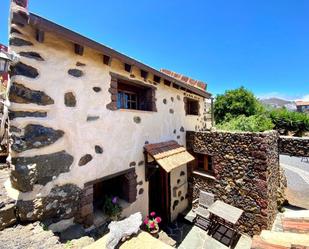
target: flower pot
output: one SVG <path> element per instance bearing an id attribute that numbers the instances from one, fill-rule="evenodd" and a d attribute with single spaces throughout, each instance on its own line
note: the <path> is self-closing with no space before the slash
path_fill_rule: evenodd
<path id="1" fill-rule="evenodd" d="M 159 236 L 159 228 L 156 229 L 152 230 L 151 229 L 150 233 L 153 237 L 158 238 Z"/>

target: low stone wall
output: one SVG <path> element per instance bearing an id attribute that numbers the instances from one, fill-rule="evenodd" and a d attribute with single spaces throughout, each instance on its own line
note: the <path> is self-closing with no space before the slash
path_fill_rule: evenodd
<path id="1" fill-rule="evenodd" d="M 296 137 L 280 136 L 279 141 L 279 153 L 291 156 L 302 157 L 309 157 L 309 137 Z"/>
<path id="2" fill-rule="evenodd" d="M 237 225 L 238 230 L 250 235 L 259 234 L 262 229 L 269 229 L 274 221 L 277 210 L 277 190 L 279 187 L 279 165 L 278 142 L 278 136 L 277 132 L 254 133 L 209 132 L 187 132 L 187 148 L 197 153 L 212 155 L 214 174 L 214 179 L 208 178 L 192 173 L 189 180 L 191 188 L 192 199 L 197 199 L 200 189 L 214 193 L 216 198 L 243 210 L 244 212 Z"/>

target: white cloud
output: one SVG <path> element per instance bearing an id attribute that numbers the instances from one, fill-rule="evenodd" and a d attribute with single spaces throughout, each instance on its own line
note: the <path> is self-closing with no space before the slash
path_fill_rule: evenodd
<path id="1" fill-rule="evenodd" d="M 305 95 L 299 99 L 296 100 L 306 101 L 309 101 L 309 94 Z"/>

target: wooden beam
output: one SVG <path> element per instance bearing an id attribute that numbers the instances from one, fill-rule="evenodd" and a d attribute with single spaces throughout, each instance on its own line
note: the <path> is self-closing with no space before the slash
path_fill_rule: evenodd
<path id="1" fill-rule="evenodd" d="M 125 63 L 124 62 L 124 67 L 125 71 L 126 71 L 130 73 L 131 73 L 132 69 L 132 65 Z"/>
<path id="2" fill-rule="evenodd" d="M 103 55 L 103 63 L 106 65 L 110 66 L 111 62 L 111 57 L 106 55 Z"/>
<path id="3" fill-rule="evenodd" d="M 153 77 L 153 81 L 157 83 L 160 83 L 161 78 L 159 76 L 155 75 Z"/>
<path id="4" fill-rule="evenodd" d="M 171 86 L 171 81 L 164 79 L 164 84 L 168 86 Z"/>
<path id="5" fill-rule="evenodd" d="M 82 56 L 84 52 L 84 47 L 83 46 L 78 44 L 74 44 L 74 48 L 75 54 L 81 55 Z"/>
<path id="6" fill-rule="evenodd" d="M 41 43 L 43 43 L 45 38 L 45 32 L 43 30 L 37 29 L 36 32 L 36 40 Z"/>
<path id="7" fill-rule="evenodd" d="M 140 74 L 143 79 L 146 80 L 148 76 L 148 72 L 144 70 L 140 70 Z"/>

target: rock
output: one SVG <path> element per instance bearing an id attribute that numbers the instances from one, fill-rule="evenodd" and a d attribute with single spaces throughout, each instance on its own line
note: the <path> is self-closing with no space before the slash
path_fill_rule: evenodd
<path id="1" fill-rule="evenodd" d="M 56 221 L 59 221 L 63 219 L 68 219 L 76 216 L 79 210 L 79 206 L 81 193 L 81 189 L 73 184 L 65 184 L 65 185 L 53 187 L 51 191 L 48 196 L 42 197 L 37 197 L 36 199 L 24 201 L 25 200 L 18 200 L 16 205 L 17 209 L 17 214 L 21 221 L 31 221 L 44 220 L 52 218 Z"/>
<path id="2" fill-rule="evenodd" d="M 95 152 L 98 154 L 102 154 L 103 152 L 103 148 L 101 146 L 97 145 L 95 145 Z"/>
<path id="3" fill-rule="evenodd" d="M 11 86 L 10 91 L 9 98 L 11 102 L 29 104 L 27 103 L 32 103 L 45 106 L 45 105 L 49 105 L 54 104 L 54 100 L 42 91 L 33 90 L 24 86 L 24 85 L 14 82 Z"/>
<path id="4" fill-rule="evenodd" d="M 59 151 L 59 152 L 31 157 L 18 157 L 12 158 L 12 163 L 14 167 L 11 172 L 11 182 L 14 188 L 24 192 L 32 191 L 35 184 L 45 185 L 57 177 L 62 173 L 69 172 L 71 166 L 73 162 L 73 157 L 69 154 L 64 151 Z"/>
<path id="5" fill-rule="evenodd" d="M 185 172 L 183 171 L 181 171 L 180 174 L 180 176 L 185 176 Z"/>
<path id="6" fill-rule="evenodd" d="M 133 119 L 135 123 L 141 123 L 141 118 L 139 116 L 135 116 Z"/>
<path id="7" fill-rule="evenodd" d="M 137 234 L 140 229 L 140 227 L 142 223 L 142 216 L 140 212 L 139 212 L 129 216 L 129 217 L 121 221 L 115 222 L 117 221 L 112 221 L 109 225 L 108 227 L 110 231 L 107 238 L 106 243 L 106 249 L 112 249 L 116 248 L 116 247 L 122 238 L 124 238 L 133 234 Z"/>
<path id="8" fill-rule="evenodd" d="M 21 62 L 19 62 L 13 66 L 12 67 L 11 72 L 11 76 L 16 76 L 18 75 L 27 77 L 32 78 L 37 78 L 37 77 L 39 74 L 37 69 L 31 66 L 25 64 Z"/>
<path id="9" fill-rule="evenodd" d="M 177 100 L 181 100 L 181 98 L 178 94 L 177 96 Z"/>
<path id="10" fill-rule="evenodd" d="M 173 114 L 174 112 L 174 110 L 173 109 L 169 109 L 169 113 Z"/>
<path id="11" fill-rule="evenodd" d="M 183 125 L 182 127 L 181 125 L 180 132 L 184 132 L 185 131 Z"/>
<path id="12" fill-rule="evenodd" d="M 138 182 L 137 185 L 142 185 L 143 183 L 143 181 L 142 180 Z"/>
<path id="13" fill-rule="evenodd" d="M 76 249 L 80 249 L 84 248 L 89 245 L 93 243 L 94 243 L 94 239 L 88 236 L 83 236 L 85 237 L 82 237 L 78 239 L 74 239 L 70 241 L 70 243 L 72 246 L 72 248 Z"/>
<path id="14" fill-rule="evenodd" d="M 78 69 L 69 69 L 68 72 L 68 74 L 74 77 L 82 77 L 83 75 L 83 71 L 82 71 Z"/>
<path id="15" fill-rule="evenodd" d="M 44 60 L 39 53 L 35 52 L 19 52 L 19 55 L 25 57 L 32 59 L 34 59 L 38 61 L 44 61 Z"/>
<path id="16" fill-rule="evenodd" d="M 163 102 L 165 104 L 167 104 L 167 101 L 164 97 Z"/>
<path id="17" fill-rule="evenodd" d="M 9 119 L 12 120 L 16 118 L 33 117 L 40 118 L 47 117 L 47 112 L 43 111 L 36 111 L 32 112 L 28 111 L 10 111 L 9 114 Z"/>
<path id="18" fill-rule="evenodd" d="M 140 188 L 138 192 L 140 196 L 142 193 L 143 195 L 144 189 L 143 188 Z"/>
<path id="19" fill-rule="evenodd" d="M 93 87 L 93 90 L 96 92 L 100 92 L 101 90 L 101 88 L 99 87 Z"/>
<path id="20" fill-rule="evenodd" d="M 89 122 L 90 121 L 94 121 L 99 119 L 101 117 L 97 116 L 87 116 L 87 121 Z"/>
<path id="21" fill-rule="evenodd" d="M 174 211 L 176 207 L 179 203 L 179 200 L 175 200 L 173 204 L 173 209 Z"/>
<path id="22" fill-rule="evenodd" d="M 64 132 L 60 130 L 54 130 L 53 128 L 45 127 L 41 125 L 32 124 L 28 124 L 24 129 L 24 135 L 19 136 L 13 135 L 12 134 L 13 143 L 11 147 L 13 151 L 20 152 L 25 151 L 31 149 L 44 147 L 54 143 L 55 142 L 64 135 Z"/>
<path id="23" fill-rule="evenodd" d="M 63 246 L 58 239 L 58 237 L 53 234 L 52 231 L 47 231 L 41 226 L 39 222 L 27 224 L 22 225 L 18 225 L 1 231 L 0 236 L 0 248 L 3 249 L 15 248 L 22 249 L 35 249 L 33 248 L 42 249 L 63 249 Z"/>
<path id="24" fill-rule="evenodd" d="M 65 230 L 74 225 L 74 218 L 69 218 L 71 219 L 64 219 L 59 221 L 55 223 L 49 224 L 48 226 L 48 230 L 51 230 L 53 233 L 65 231 Z"/>
<path id="25" fill-rule="evenodd" d="M 93 158 L 92 155 L 88 154 L 87 154 L 83 156 L 82 156 L 79 161 L 78 165 L 81 166 L 83 166 L 90 162 Z"/>
<path id="26" fill-rule="evenodd" d="M 174 98 L 172 96 L 171 99 L 172 103 L 174 100 Z"/>
<path id="27" fill-rule="evenodd" d="M 1 208 L 0 209 L 0 231 L 7 227 L 11 226 L 16 223 L 17 220 L 15 214 L 15 204 L 8 204 Z"/>
<path id="28" fill-rule="evenodd" d="M 16 37 L 14 37 L 10 39 L 9 44 L 12 46 L 33 46 L 33 43 L 29 41 Z"/>
<path id="29" fill-rule="evenodd" d="M 143 160 L 138 162 L 138 166 L 140 166 L 144 165 L 144 161 Z"/>
<path id="30" fill-rule="evenodd" d="M 75 95 L 71 92 L 67 92 L 66 94 L 65 92 L 64 98 L 64 102 L 67 107 L 75 107 L 76 105 L 76 99 Z"/>

